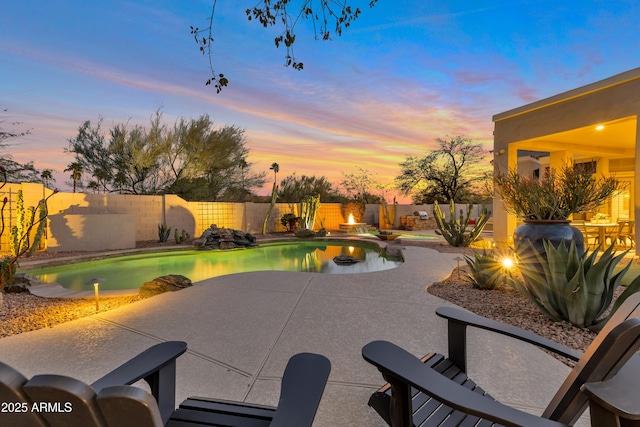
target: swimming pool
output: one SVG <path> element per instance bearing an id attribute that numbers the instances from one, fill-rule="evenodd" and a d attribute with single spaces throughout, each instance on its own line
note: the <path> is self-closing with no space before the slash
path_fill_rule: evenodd
<path id="1" fill-rule="evenodd" d="M 213 277 L 243 272 L 272 270 L 279 271 L 300 271 L 339 274 L 363 273 L 391 269 L 396 267 L 402 263 L 402 258 L 383 255 L 377 245 L 364 242 L 313 241 L 262 244 L 256 248 L 227 251 L 203 251 L 191 250 L 138 254 L 83 262 L 39 269 L 20 271 L 34 276 L 45 282 L 56 282 L 68 289 L 77 290 L 88 290 L 93 288 L 85 283 L 96 277 L 107 279 L 99 285 L 101 290 L 137 289 L 144 283 L 156 277 L 171 274 L 182 274 L 195 282 Z M 333 258 L 340 255 L 350 255 L 362 261 L 352 265 L 339 265 L 333 262 Z"/>

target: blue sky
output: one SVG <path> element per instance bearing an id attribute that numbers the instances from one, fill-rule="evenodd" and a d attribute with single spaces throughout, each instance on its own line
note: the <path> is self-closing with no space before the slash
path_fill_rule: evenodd
<path id="1" fill-rule="evenodd" d="M 236 125 L 245 129 L 254 171 L 267 171 L 272 162 L 280 163 L 280 177 L 292 173 L 325 176 L 335 183 L 358 166 L 368 169 L 382 182 L 393 182 L 406 155 L 424 155 L 434 147 L 434 137 L 461 134 L 492 146 L 492 115 L 638 67 L 638 57 L 640 5 L 635 1 L 546 1 L 428 1 L 381 0 L 370 10 L 367 0 L 351 0 L 351 4 L 362 8 L 362 15 L 343 35 L 328 42 L 314 41 L 309 22 L 299 22 L 295 53 L 306 69 L 300 72 L 283 67 L 285 50 L 273 47 L 274 30 L 265 30 L 256 22 L 248 22 L 243 11 L 256 2 L 218 0 L 214 25 L 216 71 L 224 73 L 231 81 L 221 94 L 203 84 L 209 75 L 207 59 L 199 53 L 188 26 L 206 27 L 211 1 L 177 1 L 9 0 L 0 13 L 0 111 L 4 129 L 13 121 L 23 122 L 18 129 L 31 129 L 31 134 L 15 142 L 10 151 L 17 161 L 33 160 L 38 169 L 54 168 L 58 186 L 65 189 L 68 173 L 61 173 L 73 158 L 63 150 L 85 120 L 95 122 L 103 116 L 105 129 L 116 123 L 147 124 L 154 111 L 161 107 L 168 125 L 180 117 L 196 117 L 207 112 L 218 125 Z"/>

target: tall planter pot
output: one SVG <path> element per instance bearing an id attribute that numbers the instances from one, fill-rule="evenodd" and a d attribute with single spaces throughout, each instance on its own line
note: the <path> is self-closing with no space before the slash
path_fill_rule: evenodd
<path id="1" fill-rule="evenodd" d="M 520 225 L 514 232 L 514 248 L 518 256 L 522 259 L 536 260 L 536 258 L 529 244 L 531 242 L 536 251 L 546 257 L 543 241 L 548 239 L 556 248 L 564 242 L 567 248 L 573 240 L 580 255 L 584 253 L 584 238 L 580 230 L 570 225 L 570 221 L 566 220 L 525 220 L 524 224 Z"/>

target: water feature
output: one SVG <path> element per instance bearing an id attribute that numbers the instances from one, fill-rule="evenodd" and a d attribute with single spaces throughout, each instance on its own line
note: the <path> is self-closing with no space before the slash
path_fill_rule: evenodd
<path id="1" fill-rule="evenodd" d="M 100 290 L 136 289 L 145 282 L 159 276 L 170 274 L 180 274 L 190 278 L 194 282 L 217 276 L 243 272 L 271 270 L 282 271 L 303 271 L 336 274 L 366 273 L 394 268 L 401 264 L 402 260 L 396 257 L 384 256 L 377 245 L 363 242 L 310 241 L 304 242 L 263 244 L 256 248 L 225 251 L 200 251 L 192 250 L 148 253 L 95 260 L 44 268 L 21 271 L 40 278 L 44 282 L 56 282 L 69 289 L 77 290 L 90 289 L 84 284 L 93 277 L 106 278 L 100 285 Z M 340 255 L 350 255 L 362 261 L 352 265 L 337 265 L 332 259 Z"/>

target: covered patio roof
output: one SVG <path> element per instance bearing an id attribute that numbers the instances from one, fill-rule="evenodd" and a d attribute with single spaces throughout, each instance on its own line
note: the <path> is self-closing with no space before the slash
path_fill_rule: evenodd
<path id="1" fill-rule="evenodd" d="M 640 112 L 640 67 L 600 81 L 494 115 L 494 167 L 498 172 L 518 167 L 518 151 L 534 151 L 550 153 L 552 167 L 560 161 L 569 159 L 577 161 L 587 159 L 596 161 L 600 172 L 605 173 L 622 171 L 633 174 L 637 168 L 638 133 L 638 116 Z M 516 221 L 505 213 L 500 199 L 494 202 L 494 238 L 497 243 L 509 243 Z M 640 214 L 640 199 L 634 195 L 634 214 Z M 635 174 L 633 187 L 638 188 L 638 174 Z"/>

